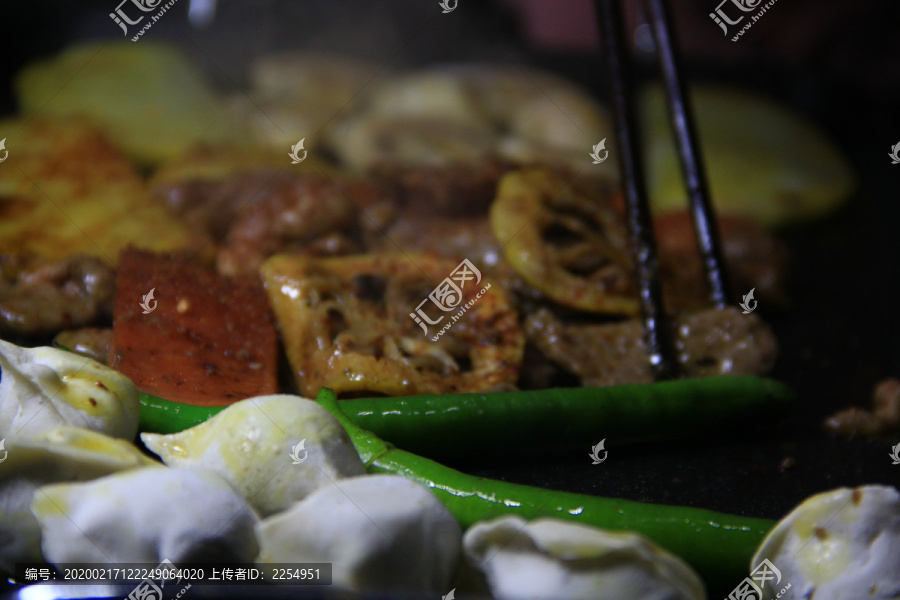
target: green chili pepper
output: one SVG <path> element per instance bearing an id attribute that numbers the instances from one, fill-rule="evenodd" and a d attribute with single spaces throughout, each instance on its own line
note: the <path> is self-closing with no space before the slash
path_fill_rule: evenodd
<path id="1" fill-rule="evenodd" d="M 226 406 L 209 407 L 197 406 L 166 400 L 153 395 L 138 391 L 140 405 L 139 428 L 141 432 L 160 433 L 165 434 L 178 432 L 202 423 L 225 408 Z"/>
<path id="2" fill-rule="evenodd" d="M 720 376 L 635 385 L 506 392 L 341 400 L 341 409 L 353 423 L 409 451 L 437 457 L 481 452 L 486 450 L 520 452 L 540 439 L 542 448 L 591 443 L 606 437 L 618 445 L 630 442 L 655 441 L 721 430 L 721 423 L 742 423 L 754 417 L 770 417 L 790 404 L 794 394 L 784 384 L 768 379 L 750 376 Z M 141 393 L 141 431 L 172 433 L 203 422 L 223 407 L 198 407 L 170 402 Z"/>
<path id="3" fill-rule="evenodd" d="M 463 526 L 511 512 L 526 518 L 553 516 L 604 528 L 637 531 L 686 559 L 712 584 L 726 585 L 745 576 L 750 557 L 774 522 L 728 515 L 697 509 L 654 505 L 553 491 L 471 477 L 382 441 L 378 435 L 400 445 L 432 454 L 463 446 L 473 448 L 521 447 L 540 438 L 544 447 L 581 438 L 593 441 L 604 428 L 615 432 L 617 443 L 671 437 L 718 429 L 723 422 L 741 422 L 752 416 L 767 416 L 789 404 L 794 394 L 782 383 L 751 376 L 698 378 L 640 385 L 492 393 L 348 400 L 338 402 L 330 390 L 323 391 L 318 400 L 338 418 L 352 436 L 357 449 L 370 471 L 396 473 L 432 488 Z M 203 422 L 225 407 L 199 407 L 171 402 L 141 392 L 141 431 L 172 433 Z"/>
<path id="4" fill-rule="evenodd" d="M 546 390 L 340 400 L 341 410 L 353 423 L 406 450 L 434 457 L 504 451 L 519 453 L 540 440 L 541 448 L 585 445 L 606 437 L 617 445 L 634 442 L 657 441 L 719 431 L 723 423 L 743 423 L 754 418 L 770 418 L 790 405 L 794 394 L 785 384 L 768 379 L 751 376 L 720 376 L 653 383 L 592 388 L 550 389 Z"/>
<path id="5" fill-rule="evenodd" d="M 336 417 L 346 429 L 369 472 L 395 474 L 427 486 L 465 528 L 479 521 L 511 513 L 529 520 L 539 517 L 554 517 L 610 530 L 624 530 L 640 533 L 688 562 L 706 580 L 708 587 L 727 587 L 745 576 L 752 556 L 766 534 L 775 525 L 774 521 L 730 515 L 695 508 L 659 505 L 555 491 L 470 476 L 425 458 L 397 448 L 358 426 L 344 413 L 332 390 L 323 387 L 316 400 Z"/>

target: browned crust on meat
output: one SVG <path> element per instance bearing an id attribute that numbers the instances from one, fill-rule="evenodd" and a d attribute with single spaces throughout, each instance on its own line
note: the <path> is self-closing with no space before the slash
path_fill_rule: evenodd
<path id="1" fill-rule="evenodd" d="M 120 256 L 120 275 L 116 286 L 113 335 L 109 358 L 110 366 L 128 376 L 140 390 L 175 401 L 198 405 L 223 405 L 249 397 L 277 393 L 277 335 L 265 294 L 256 280 L 224 277 L 181 256 L 163 255 L 129 249 Z M 141 307 L 142 298 L 154 288 L 155 308 L 147 315 Z"/>

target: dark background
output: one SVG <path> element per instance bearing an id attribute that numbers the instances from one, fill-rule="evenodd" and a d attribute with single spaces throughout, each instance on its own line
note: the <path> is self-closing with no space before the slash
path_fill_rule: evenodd
<path id="1" fill-rule="evenodd" d="M 824 416 L 850 404 L 869 405 L 873 386 L 885 377 L 900 377 L 900 234 L 900 165 L 892 165 L 887 153 L 900 139 L 900 5 L 894 1 L 780 0 L 735 44 L 707 16 L 719 2 L 692 0 L 676 2 L 676 21 L 690 80 L 726 82 L 767 94 L 818 123 L 845 153 L 858 174 L 859 190 L 845 207 L 827 219 L 779 231 L 792 253 L 791 308 L 772 313 L 761 303 L 757 312 L 772 324 L 782 350 L 773 376 L 793 386 L 801 399 L 793 413 L 748 426 L 723 422 L 718 436 L 664 444 L 607 448 L 610 457 L 601 465 L 591 466 L 587 447 L 572 452 L 541 451 L 541 439 L 532 440 L 535 452 L 515 457 L 486 457 L 446 461 L 459 468 L 479 475 L 562 490 L 654 502 L 689 505 L 756 517 L 779 518 L 809 495 L 836 487 L 878 483 L 899 485 L 900 467 L 891 465 L 888 442 L 838 440 L 820 430 Z M 452 18 L 442 18 L 436 1 L 222 1 L 212 26 L 194 29 L 186 19 L 188 0 L 180 0 L 142 39 L 169 39 L 181 43 L 225 90 L 243 85 L 248 64 L 257 55 L 290 48 L 337 51 L 387 63 L 396 68 L 445 61 L 523 62 L 557 71 L 582 84 L 603 99 L 604 89 L 592 26 L 550 25 L 544 10 L 591 14 L 588 2 L 481 2 L 461 0 Z M 0 2 L 0 45 L 5 49 L 0 69 L 0 114 L 14 112 L 11 77 L 23 64 L 85 38 L 122 38 L 108 15 L 118 2 Z M 636 49 L 641 79 L 654 75 L 652 55 Z M 789 456 L 796 464 L 781 471 L 778 465 Z M 629 3 L 630 22 L 637 24 L 638 15 Z M 614 429 L 597 436 L 614 438 Z M 529 18 L 528 5 L 539 14 Z"/>

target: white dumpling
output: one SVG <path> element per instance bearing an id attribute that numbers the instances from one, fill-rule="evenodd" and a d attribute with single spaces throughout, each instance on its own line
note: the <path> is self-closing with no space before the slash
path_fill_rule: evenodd
<path id="1" fill-rule="evenodd" d="M 378 65 L 359 59 L 325 53 L 311 52 L 281 52 L 260 56 L 251 64 L 249 75 L 253 92 L 269 98 L 292 97 L 303 99 L 312 98 L 318 103 L 331 105 L 333 115 L 335 107 L 343 107 L 362 96 L 361 92 L 372 80 L 374 75 L 382 72 L 383 65 Z"/>
<path id="2" fill-rule="evenodd" d="M 464 81 L 450 73 L 437 71 L 423 71 L 389 80 L 374 88 L 366 99 L 365 111 L 369 116 L 416 118 L 422 117 L 433 118 L 457 122 L 474 128 L 488 129 L 490 125 L 488 117 L 469 88 Z"/>
<path id="3" fill-rule="evenodd" d="M 338 106 L 342 114 L 347 114 L 366 96 L 360 91 L 371 89 L 373 76 L 380 69 L 363 61 L 316 52 L 287 52 L 261 56 L 250 66 L 251 89 L 234 94 L 228 101 L 233 112 L 241 121 L 246 122 L 259 141 L 278 149 L 280 156 L 283 148 L 291 148 L 303 135 L 310 153 L 314 156 L 324 140 L 331 136 Z"/>
<path id="4" fill-rule="evenodd" d="M 159 564 L 164 558 L 174 562 L 251 562 L 258 550 L 253 531 L 258 519 L 255 513 L 224 479 L 212 472 L 193 469 L 175 469 L 156 466 L 137 469 L 104 477 L 87 483 L 66 483 L 43 486 L 34 493 L 32 510 L 41 527 L 43 556 L 51 563 L 134 562 Z"/>
<path id="5" fill-rule="evenodd" d="M 141 437 L 146 446 L 170 466 L 187 466 L 208 469 L 222 475 L 263 516 L 284 510 L 322 485 L 336 479 L 365 474 L 365 469 L 352 443 L 343 428 L 328 411 L 313 401 L 290 395 L 273 395 L 253 398 L 235 403 L 200 425 L 178 433 L 165 435 L 143 433 Z M 292 453 L 302 441 L 304 447 Z"/>
<path id="6" fill-rule="evenodd" d="M 81 428 L 63 426 L 43 433 L 30 439 L 16 439 L 6 444 L 7 457 L 0 469 L 0 541 L 0 570 L 11 572 L 16 562 L 32 562 L 41 560 L 40 545 L 40 528 L 30 509 L 34 492 L 39 485 L 67 481 L 85 481 L 127 469 L 157 464 L 128 442 Z"/>
<path id="7" fill-rule="evenodd" d="M 0 366 L 2 373 L 0 384 L 0 438 L 9 440 L 30 437 L 62 425 L 70 425 L 98 431 L 114 437 L 133 440 L 137 433 L 140 406 L 136 389 L 128 378 L 93 360 L 76 354 L 48 347 L 25 348 L 0 340 Z"/>
<path id="8" fill-rule="evenodd" d="M 365 113 L 342 121 L 329 141 L 343 162 L 354 168 L 363 170 L 376 165 L 397 164 L 408 166 L 440 166 L 458 163 L 471 163 L 482 160 L 494 151 L 495 135 L 489 130 L 461 121 L 434 116 L 389 116 Z"/>
<path id="9" fill-rule="evenodd" d="M 590 160 L 587 155 L 594 144 L 605 138 L 610 138 L 608 146 L 612 143 L 613 131 L 610 120 L 604 108 L 595 102 L 587 95 L 574 88 L 568 87 L 556 87 L 535 95 L 512 109 L 511 134 L 557 149 L 570 149 L 584 152 L 586 160 Z"/>
<path id="10" fill-rule="evenodd" d="M 261 521 L 256 530 L 261 552 L 257 561 L 263 563 L 331 562 L 333 566 L 333 586 L 355 590 L 401 590 L 409 592 L 445 592 L 455 570 L 460 551 L 461 533 L 457 522 L 442 504 L 424 487 L 397 476 L 375 475 L 342 480 L 319 490 L 286 511 Z"/>
<path id="11" fill-rule="evenodd" d="M 815 495 L 805 500 L 776 525 L 760 546 L 752 561 L 751 569 L 768 560 L 780 573 L 780 578 L 767 578 L 763 591 L 763 599 L 773 599 L 789 584 L 791 597 L 825 600 L 842 600 L 850 598 L 895 599 L 900 588 L 900 492 L 894 487 L 871 485 L 853 489 L 842 488 Z"/>
<path id="12" fill-rule="evenodd" d="M 455 75 L 462 81 L 483 109 L 502 130 L 510 129 L 518 107 L 537 97 L 550 95 L 554 96 L 558 89 L 571 90 L 579 89 L 565 79 L 549 72 L 518 65 L 459 63 L 441 67 L 442 71 Z"/>
<path id="13" fill-rule="evenodd" d="M 557 600 L 634 600 L 696 600 L 706 598 L 705 589 L 698 575 L 682 560 L 666 552 L 637 534 L 608 531 L 556 519 L 544 518 L 529 521 L 513 516 L 505 516 L 493 520 L 477 523 L 466 531 L 463 540 L 466 555 L 473 565 L 485 574 L 493 597 L 499 600 L 516 600 L 536 598 L 553 598 Z"/>

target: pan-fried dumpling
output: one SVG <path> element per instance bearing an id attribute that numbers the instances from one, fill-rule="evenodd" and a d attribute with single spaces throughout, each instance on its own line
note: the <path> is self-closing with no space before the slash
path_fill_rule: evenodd
<path id="1" fill-rule="evenodd" d="M 2 373 L 0 384 L 0 437 L 8 440 L 29 438 L 62 425 L 77 426 L 133 441 L 137 432 L 140 407 L 136 389 L 128 378 L 93 360 L 76 354 L 48 347 L 25 348 L 0 340 L 0 366 Z"/>
<path id="2" fill-rule="evenodd" d="M 458 120 L 420 115 L 405 117 L 364 114 L 344 120 L 337 128 L 337 132 L 330 141 L 341 158 L 348 166 L 362 170 L 377 165 L 443 165 L 475 162 L 482 160 L 493 152 L 495 143 L 492 133 L 487 129 Z"/>
<path id="3" fill-rule="evenodd" d="M 155 465 L 112 475 L 86 483 L 65 483 L 42 486 L 34 494 L 32 510 L 41 527 L 43 556 L 51 563 L 94 563 L 109 562 L 158 563 L 165 559 L 175 562 L 251 562 L 258 550 L 253 530 L 259 519 L 243 498 L 223 479 L 213 472 L 195 469 L 174 469 Z"/>
<path id="4" fill-rule="evenodd" d="M 589 152 L 593 145 L 605 138 L 609 138 L 608 146 L 612 142 L 613 132 L 611 121 L 604 108 L 578 89 L 567 87 L 561 87 L 548 90 L 541 90 L 511 110 L 510 132 L 518 137 L 533 141 L 552 149 L 563 149 L 580 151 L 584 159 L 581 165 L 590 164 Z"/>
<path id="5" fill-rule="evenodd" d="M 253 91 L 265 97 L 283 97 L 312 98 L 336 107 L 342 107 L 355 99 L 376 74 L 382 72 L 383 66 L 347 56 L 313 52 L 282 52 L 260 56 L 252 65 L 249 74 Z"/>
<path id="6" fill-rule="evenodd" d="M 896 599 L 900 584 L 900 494 L 896 488 L 876 484 L 855 488 L 841 488 L 817 494 L 807 499 L 794 509 L 773 528 L 757 550 L 750 567 L 754 572 L 766 568 L 771 575 L 763 578 L 761 599 L 770 600 L 780 596 L 810 598 L 818 600 L 842 600 L 848 598 L 866 598 L 872 600 Z M 792 590 L 787 594 L 781 593 L 787 585 Z"/>
<path id="7" fill-rule="evenodd" d="M 450 74 L 434 70 L 417 72 L 390 80 L 377 87 L 366 99 L 366 112 L 372 116 L 413 118 L 420 117 L 440 119 L 482 128 L 490 127 L 489 120 L 472 93 L 460 79 Z"/>
<path id="8" fill-rule="evenodd" d="M 277 166 L 282 166 L 285 151 L 302 138 L 306 139 L 306 148 L 310 150 L 310 158 L 316 158 L 313 149 L 318 150 L 322 146 L 319 141 L 329 136 L 336 118 L 352 109 L 364 95 L 376 73 L 380 73 L 378 66 L 346 57 L 310 52 L 288 52 L 262 56 L 253 63 L 249 74 L 252 86 L 247 92 L 233 95 L 229 103 L 232 111 L 248 124 L 260 142 L 278 150 L 279 162 Z"/>
<path id="9" fill-rule="evenodd" d="M 442 504 L 423 486 L 397 476 L 375 475 L 340 480 L 318 490 L 288 510 L 260 522 L 256 530 L 261 552 L 256 562 L 294 563 L 331 562 L 333 586 L 355 590 L 376 590 L 430 593 L 446 591 L 459 557 L 461 535 L 458 523 Z"/>
<path id="10" fill-rule="evenodd" d="M 246 399 L 230 406 L 202 424 L 178 433 L 165 435 L 144 433 L 141 437 L 146 446 L 170 466 L 203 468 L 215 471 L 232 484 L 262 516 L 284 510 L 322 485 L 336 479 L 364 474 L 365 470 L 353 445 L 343 428 L 326 410 L 313 401 L 290 395 L 273 395 Z"/>
<path id="11" fill-rule="evenodd" d="M 550 597 L 561 600 L 630 600 L 638 597 L 644 600 L 700 600 L 706 598 L 704 587 L 698 575 L 680 559 L 666 552 L 637 534 L 605 531 L 600 529 L 550 518 L 542 518 L 527 522 L 520 517 L 505 516 L 494 520 L 477 523 L 466 531 L 463 542 L 467 558 L 486 575 L 493 597 L 499 600 L 519 600 Z"/>
<path id="12" fill-rule="evenodd" d="M 63 426 L 40 434 L 33 438 L 6 440 L 7 459 L 0 469 L 0 541 L 0 571 L 12 572 L 15 563 L 40 561 L 40 528 L 30 509 L 34 492 L 39 485 L 68 481 L 85 481 L 127 469 L 157 464 L 128 442 L 78 427 Z"/>

